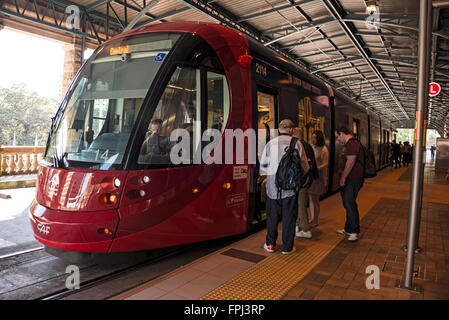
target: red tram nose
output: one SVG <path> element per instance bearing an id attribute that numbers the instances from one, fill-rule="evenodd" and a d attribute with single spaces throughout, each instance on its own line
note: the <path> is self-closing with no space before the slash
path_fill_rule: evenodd
<path id="1" fill-rule="evenodd" d="M 36 239 L 47 246 L 59 249 L 86 252 L 107 252 L 110 246 L 119 221 L 117 211 L 123 187 L 123 182 L 126 178 L 126 172 L 100 171 L 74 170 L 70 171 L 42 166 L 38 175 L 37 193 L 36 199 L 29 208 L 32 227 Z"/>

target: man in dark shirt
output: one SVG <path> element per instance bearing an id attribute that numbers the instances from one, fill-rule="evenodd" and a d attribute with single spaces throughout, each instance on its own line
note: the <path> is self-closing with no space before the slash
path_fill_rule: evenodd
<path id="1" fill-rule="evenodd" d="M 340 155 L 340 159 L 343 163 L 343 170 L 340 179 L 339 184 L 341 188 L 341 194 L 343 205 L 346 210 L 346 219 L 345 228 L 337 232 L 348 236 L 348 241 L 357 241 L 360 231 L 358 207 L 356 201 L 358 193 L 363 185 L 364 179 L 364 152 L 362 146 L 359 141 L 354 138 L 348 128 L 344 127 L 341 127 L 336 130 L 335 134 L 337 141 L 344 145 L 344 147 Z"/>

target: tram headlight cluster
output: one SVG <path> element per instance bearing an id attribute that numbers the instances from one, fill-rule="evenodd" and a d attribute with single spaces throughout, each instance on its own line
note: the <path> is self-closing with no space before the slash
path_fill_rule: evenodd
<path id="1" fill-rule="evenodd" d="M 99 202 L 105 205 L 114 204 L 118 202 L 118 196 L 114 194 L 106 193 L 101 195 L 99 200 L 101 201 Z"/>

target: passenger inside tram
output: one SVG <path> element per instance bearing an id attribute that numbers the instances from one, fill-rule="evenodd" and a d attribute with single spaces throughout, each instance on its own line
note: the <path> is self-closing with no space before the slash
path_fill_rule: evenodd
<path id="1" fill-rule="evenodd" d="M 142 147 L 146 148 L 146 154 L 153 155 L 160 155 L 167 154 L 170 146 L 170 142 L 169 137 L 161 136 L 160 134 L 162 126 L 162 120 L 157 118 L 156 118 L 151 121 L 150 126 L 150 130 L 146 133 L 144 142 Z"/>

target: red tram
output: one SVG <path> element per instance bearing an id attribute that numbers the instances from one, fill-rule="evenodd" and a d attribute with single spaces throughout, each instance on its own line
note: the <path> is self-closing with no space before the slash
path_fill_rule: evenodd
<path id="1" fill-rule="evenodd" d="M 329 169 L 329 194 L 338 189 L 338 156 L 340 148 L 336 143 L 332 132 L 337 124 L 350 127 L 364 145 L 374 152 L 378 169 L 388 165 L 389 143 L 392 129 L 388 121 L 371 114 L 346 96 L 333 90 L 322 81 L 235 30 L 224 26 L 204 23 L 174 22 L 142 27 L 120 35 L 102 44 L 81 68 L 68 91 L 53 121 L 44 158 L 38 174 L 37 195 L 29 209 L 32 228 L 36 239 L 49 248 L 58 249 L 63 252 L 108 253 L 147 250 L 201 241 L 243 233 L 260 218 L 263 211 L 258 165 L 250 163 L 247 151 L 243 157 L 243 164 L 207 164 L 196 157 L 195 151 L 202 148 L 201 134 L 212 127 L 222 133 L 221 144 L 226 140 L 225 129 L 255 129 L 258 133 L 257 142 L 266 141 L 281 119 L 290 118 L 305 129 L 307 139 L 316 128 L 324 131 L 331 158 Z M 172 163 L 169 155 L 170 143 L 165 142 L 173 131 L 182 128 L 196 136 L 183 164 Z M 147 134 L 156 130 L 159 135 Z"/>

